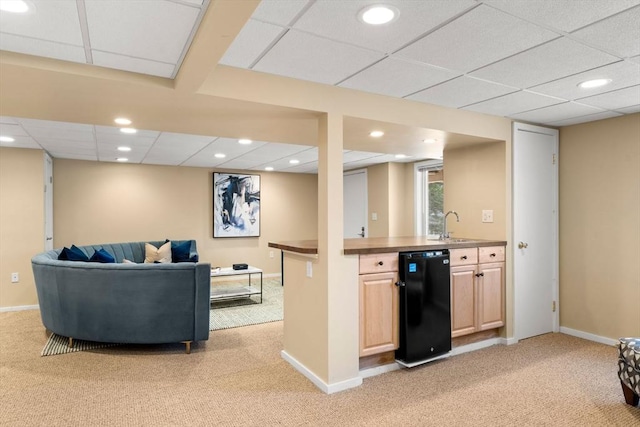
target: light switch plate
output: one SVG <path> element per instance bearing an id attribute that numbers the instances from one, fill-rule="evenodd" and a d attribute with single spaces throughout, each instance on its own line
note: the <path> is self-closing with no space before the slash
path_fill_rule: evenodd
<path id="1" fill-rule="evenodd" d="M 312 263 L 311 261 L 307 261 L 306 264 L 306 275 L 308 278 L 312 278 Z"/>
<path id="2" fill-rule="evenodd" d="M 482 222 L 485 223 L 492 223 L 494 222 L 493 217 L 493 210 L 483 210 L 482 213 Z"/>
<path id="3" fill-rule="evenodd" d="M 373 221 L 377 221 L 378 217 L 377 218 L 377 213 L 375 212 L 374 211 L 371 215 L 372 222 Z"/>

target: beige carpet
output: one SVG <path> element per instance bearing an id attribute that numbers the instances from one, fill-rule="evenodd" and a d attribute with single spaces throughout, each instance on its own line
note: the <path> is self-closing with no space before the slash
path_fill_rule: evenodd
<path id="1" fill-rule="evenodd" d="M 397 371 L 367 379 L 359 388 L 326 396 L 281 359 L 282 339 L 282 321 L 212 332 L 209 341 L 194 346 L 192 355 L 184 354 L 182 345 L 154 346 L 124 346 L 76 353 L 61 357 L 40 357 L 39 352 L 47 338 L 37 311 L 0 313 L 0 425 L 13 426 L 66 425 L 123 426 L 449 426 L 640 426 L 640 409 L 625 405 L 616 372 L 616 349 L 557 333 L 527 340 L 512 346 L 497 346 L 409 370 Z"/>

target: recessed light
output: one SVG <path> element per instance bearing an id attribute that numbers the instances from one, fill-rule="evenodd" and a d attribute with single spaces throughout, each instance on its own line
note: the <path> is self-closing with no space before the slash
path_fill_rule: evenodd
<path id="1" fill-rule="evenodd" d="M 121 117 L 114 119 L 114 121 L 117 124 L 127 126 L 131 124 L 132 122 L 130 119 L 122 117 Z"/>
<path id="2" fill-rule="evenodd" d="M 401 159 L 409 157 L 408 156 L 404 154 L 397 154 L 396 153 L 395 158 Z"/>
<path id="3" fill-rule="evenodd" d="M 221 153 L 218 153 L 214 154 L 214 157 L 219 158 L 225 158 L 226 156 L 225 154 Z"/>
<path id="4" fill-rule="evenodd" d="M 609 79 L 604 78 L 600 79 L 595 79 L 582 82 L 578 84 L 578 88 L 579 87 L 583 89 L 588 89 L 600 87 L 609 84 L 613 80 Z"/>
<path id="5" fill-rule="evenodd" d="M 2 0 L 0 3 L 0 10 L 3 11 L 13 13 L 25 13 L 29 11 L 30 7 L 29 3 L 28 3 L 23 0 Z"/>
<path id="6" fill-rule="evenodd" d="M 123 152 L 127 152 L 131 151 L 131 148 L 126 146 L 121 146 L 117 147 L 117 150 Z"/>
<path id="7" fill-rule="evenodd" d="M 8 143 L 15 142 L 15 139 L 11 137 L 5 136 L 0 136 L 0 142 L 6 142 Z"/>
<path id="8" fill-rule="evenodd" d="M 375 131 L 370 132 L 370 136 L 373 137 L 377 138 L 383 136 L 385 132 L 377 130 Z"/>
<path id="9" fill-rule="evenodd" d="M 361 10 L 358 14 L 359 19 L 364 22 L 371 25 L 380 25 L 388 23 L 394 20 L 398 17 L 399 13 L 398 9 L 392 6 L 379 4 L 375 5 L 368 6 Z"/>
<path id="10" fill-rule="evenodd" d="M 131 128 L 122 128 L 121 127 L 120 132 L 127 134 L 133 134 L 137 133 L 137 129 Z"/>
<path id="11" fill-rule="evenodd" d="M 268 166 L 269 167 L 265 167 L 265 171 L 273 171 L 274 169 L 274 167 Z"/>
<path id="12" fill-rule="evenodd" d="M 296 164 L 300 163 L 300 161 L 296 159 L 293 159 L 289 160 L 289 163 L 292 164 Z"/>
<path id="13" fill-rule="evenodd" d="M 127 162 L 128 160 L 128 158 L 117 158 L 115 159 L 119 162 Z"/>
<path id="14" fill-rule="evenodd" d="M 239 144 L 246 145 L 250 145 L 252 142 L 252 140 L 248 139 L 239 139 L 238 142 Z"/>
<path id="15" fill-rule="evenodd" d="M 423 140 L 424 143 L 431 144 L 437 142 L 437 140 L 433 138 L 428 138 Z"/>

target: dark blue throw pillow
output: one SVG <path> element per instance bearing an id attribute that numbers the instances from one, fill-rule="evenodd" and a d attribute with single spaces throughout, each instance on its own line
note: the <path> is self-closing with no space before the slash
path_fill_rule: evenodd
<path id="1" fill-rule="evenodd" d="M 71 248 L 64 247 L 58 257 L 59 260 L 78 261 L 82 261 L 86 262 L 90 260 L 81 249 L 74 245 L 72 245 Z"/>
<path id="2" fill-rule="evenodd" d="M 191 259 L 190 257 L 191 241 L 186 241 L 182 243 L 177 243 L 171 242 L 172 262 L 176 263 L 185 262 L 198 262 L 197 255 L 194 255 Z"/>
<path id="3" fill-rule="evenodd" d="M 111 263 L 115 263 L 115 261 L 114 257 L 105 250 L 102 248 L 100 249 L 95 251 L 91 258 L 89 260 L 90 262 Z"/>

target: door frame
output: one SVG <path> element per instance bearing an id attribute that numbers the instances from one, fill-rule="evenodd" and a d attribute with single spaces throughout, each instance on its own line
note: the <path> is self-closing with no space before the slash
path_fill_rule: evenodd
<path id="1" fill-rule="evenodd" d="M 46 152 L 44 152 L 43 160 L 44 162 L 43 174 L 44 186 L 44 223 L 43 228 L 44 242 L 43 246 L 45 251 L 53 249 L 53 233 L 54 229 L 53 218 L 53 158 Z"/>
<path id="2" fill-rule="evenodd" d="M 517 172 L 515 168 L 516 142 L 516 136 L 518 131 L 537 133 L 556 137 L 552 147 L 555 154 L 555 166 L 552 178 L 554 182 L 552 198 L 553 208 L 553 212 L 551 217 L 553 230 L 552 245 L 553 250 L 552 259 L 552 297 L 556 304 L 556 310 L 552 314 L 552 332 L 559 332 L 559 315 L 560 311 L 559 296 L 559 172 L 559 131 L 556 129 L 526 124 L 524 123 L 512 122 L 512 131 L 511 169 L 512 177 L 511 196 L 512 202 L 511 247 L 510 251 L 513 269 L 513 300 L 514 304 L 513 315 L 514 325 L 513 332 L 516 342 L 524 338 L 519 337 L 518 312 L 521 303 L 518 298 L 518 287 L 515 285 L 518 281 L 516 265 L 516 253 L 518 241 L 516 234 L 515 176 Z"/>

